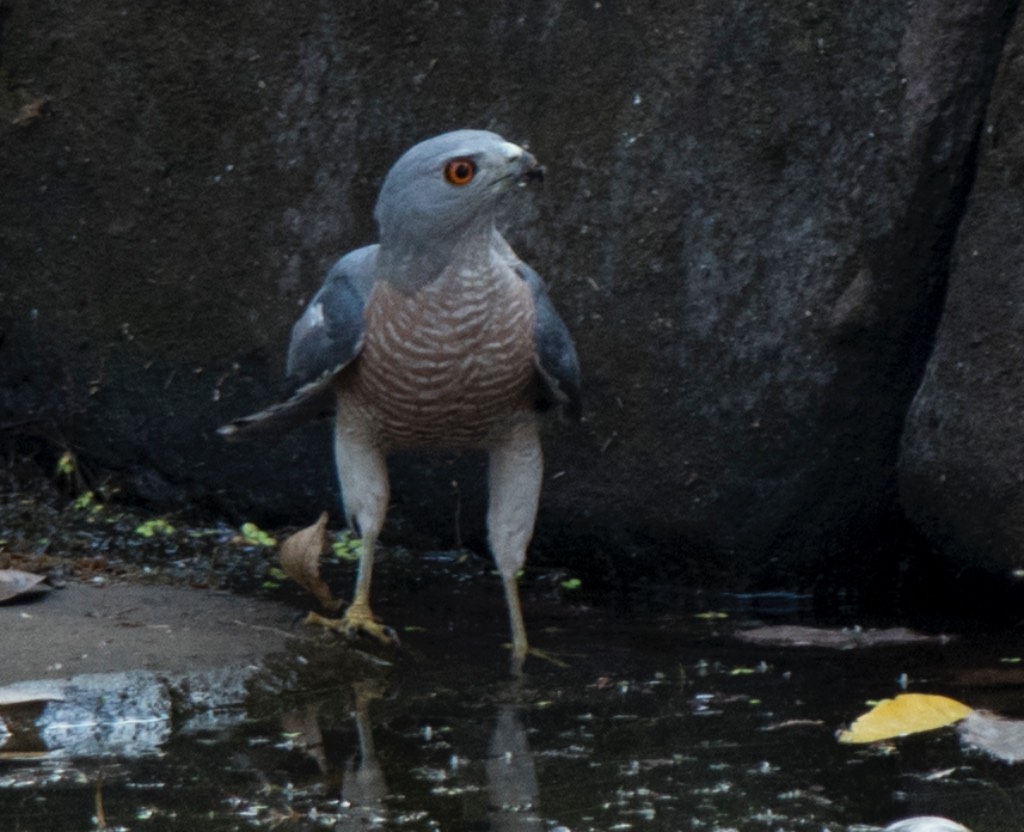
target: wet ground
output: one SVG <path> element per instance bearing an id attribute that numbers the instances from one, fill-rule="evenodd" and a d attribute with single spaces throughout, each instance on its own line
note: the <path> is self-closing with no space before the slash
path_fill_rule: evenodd
<path id="1" fill-rule="evenodd" d="M 971 747 L 951 728 L 864 746 L 840 745 L 834 735 L 876 700 L 905 690 L 944 694 L 1010 718 L 1024 718 L 1021 633 L 949 633 L 951 639 L 875 645 L 852 632 L 825 645 L 749 643 L 736 634 L 766 624 L 819 624 L 797 596 L 721 596 L 682 600 L 671 608 L 586 597 L 568 575 L 529 569 L 524 580 L 524 603 L 533 643 L 555 661 L 532 656 L 521 679 L 509 677 L 503 602 L 486 560 L 469 554 L 388 552 L 378 568 L 376 611 L 403 636 L 401 649 L 355 643 L 289 622 L 312 602 L 288 587 L 274 588 L 270 549 L 229 529 L 174 530 L 155 540 L 137 534 L 139 520 L 103 509 L 77 530 L 41 542 L 26 518 L 0 528 L 1 549 L 17 567 L 40 567 L 68 586 L 49 595 L 143 586 L 174 594 L 196 613 L 212 599 L 229 606 L 199 628 L 231 640 L 265 633 L 266 657 L 250 652 L 205 663 L 198 655 L 169 673 L 151 656 L 117 672 L 41 673 L 20 681 L 21 704 L 0 707 L 0 830 L 22 832 L 106 829 L 149 830 L 347 829 L 698 830 L 854 832 L 915 815 L 944 815 L 980 832 L 1024 829 L 1024 769 Z M 37 646 L 40 660 L 58 651 L 75 624 L 70 617 Z M 339 592 L 348 592 L 353 566 L 340 560 L 324 573 Z M 135 629 L 161 623 L 159 603 L 130 612 Z M 53 597 L 4 610 L 45 618 Z"/>

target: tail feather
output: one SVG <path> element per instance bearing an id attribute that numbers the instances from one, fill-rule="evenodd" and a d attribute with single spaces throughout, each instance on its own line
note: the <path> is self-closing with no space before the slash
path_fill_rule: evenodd
<path id="1" fill-rule="evenodd" d="M 310 421 L 328 416 L 334 411 L 334 397 L 330 385 L 322 380 L 301 388 L 287 400 L 270 406 L 255 413 L 240 417 L 218 428 L 217 433 L 227 440 L 233 442 L 281 435 Z"/>

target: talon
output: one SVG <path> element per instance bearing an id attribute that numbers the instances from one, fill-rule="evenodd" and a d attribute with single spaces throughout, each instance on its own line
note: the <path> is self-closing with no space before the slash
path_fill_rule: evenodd
<path id="1" fill-rule="evenodd" d="M 522 653 L 516 651 L 514 645 L 506 645 L 504 646 L 512 648 L 512 675 L 517 676 L 521 675 L 525 660 L 530 657 L 546 662 L 560 668 L 567 668 L 571 665 L 563 660 L 558 658 L 556 654 L 534 647 L 529 647 Z"/>
<path id="2" fill-rule="evenodd" d="M 302 624 L 312 626 L 319 626 L 335 632 L 344 632 L 344 624 L 343 619 L 337 619 L 324 617 L 315 612 L 311 611 L 304 618 Z"/>
<path id="3" fill-rule="evenodd" d="M 362 632 L 384 643 L 397 646 L 400 642 L 396 631 L 392 628 L 377 621 L 368 606 L 361 604 L 352 604 L 341 618 L 326 618 L 314 612 L 310 612 L 303 623 L 321 626 L 332 631 L 342 633 L 351 638 Z"/>
<path id="4" fill-rule="evenodd" d="M 385 644 L 396 646 L 400 644 L 396 631 L 392 628 L 372 619 L 347 622 L 346 634 L 352 637 L 361 632 L 372 637 Z M 347 612 L 343 620 L 348 617 Z"/>

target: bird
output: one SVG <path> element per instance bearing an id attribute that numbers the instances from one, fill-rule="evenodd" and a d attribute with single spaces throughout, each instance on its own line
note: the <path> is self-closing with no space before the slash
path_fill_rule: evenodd
<path id="1" fill-rule="evenodd" d="M 544 470 L 539 425 L 543 412 L 556 409 L 573 421 L 581 418 L 580 366 L 575 343 L 538 273 L 518 257 L 497 227 L 501 206 L 524 185 L 543 178 L 544 170 L 532 153 L 489 130 L 460 129 L 420 141 L 401 155 L 384 177 L 374 211 L 379 241 L 344 254 L 334 265 L 292 329 L 285 369 L 295 391 L 288 399 L 223 426 L 218 432 L 230 441 L 277 433 L 334 411 L 334 454 L 346 522 L 362 541 L 353 598 L 340 621 L 340 629 L 394 642 L 394 631 L 379 622 L 369 604 L 375 549 L 391 498 L 387 460 L 392 451 L 426 449 L 481 449 L 488 454 L 487 538 L 503 585 L 511 632 L 513 661 L 520 667 L 529 650 L 517 583 L 534 529 Z"/>

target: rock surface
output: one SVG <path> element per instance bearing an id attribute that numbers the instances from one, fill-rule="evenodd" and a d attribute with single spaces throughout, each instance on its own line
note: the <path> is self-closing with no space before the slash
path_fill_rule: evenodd
<path id="1" fill-rule="evenodd" d="M 187 672 L 252 664 L 285 647 L 291 634 L 297 611 L 282 604 L 218 592 L 136 584 L 112 584 L 100 588 L 72 582 L 37 601 L 0 606 L 0 627 L 4 634 L 3 662 L 0 666 L 0 686 L 31 680 L 61 680 L 71 676 L 143 670 L 179 675 Z"/>
<path id="2" fill-rule="evenodd" d="M 1024 565 L 1021 554 L 1024 541 L 1024 269 L 1024 245 L 1019 218 L 1024 216 L 1024 128 L 1020 107 L 1024 94 L 1024 26 L 1018 23 L 1009 39 L 980 141 L 978 173 L 955 249 L 947 299 L 934 350 L 906 423 L 901 468 L 901 493 L 909 514 L 931 540 L 962 566 L 984 567 L 1005 574 Z"/>
<path id="3" fill-rule="evenodd" d="M 976 138 L 1015 5 L 1011 0 L 732 3 L 551 3 L 524 8 L 460 2 L 305 4 L 287 7 L 261 0 L 195 10 L 100 1 L 70 10 L 55 0 L 9 0 L 0 11 L 0 424 L 22 445 L 39 437 L 123 474 L 125 490 L 161 505 L 189 502 L 246 517 L 307 523 L 324 507 L 337 505 L 326 428 L 311 428 L 280 442 L 242 450 L 219 443 L 213 428 L 275 397 L 290 326 L 334 257 L 373 238 L 371 209 L 382 175 L 400 152 L 422 137 L 460 126 L 488 127 L 529 145 L 550 170 L 548 187 L 525 200 L 509 234 L 518 251 L 544 275 L 581 349 L 586 395 L 583 429 L 552 425 L 547 440 L 548 471 L 535 549 L 537 560 L 573 562 L 609 576 L 672 571 L 748 586 L 814 583 L 824 565 L 886 543 L 901 525 L 895 474 L 902 424 L 938 325 L 952 245 L 973 170 Z M 399 461 L 389 541 L 436 539 L 449 546 L 460 522 L 465 541 L 481 543 L 482 502 L 479 466 Z"/>

